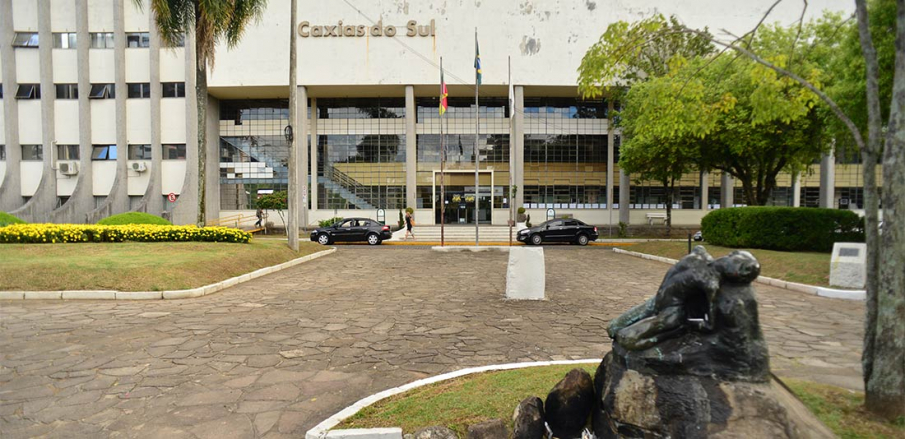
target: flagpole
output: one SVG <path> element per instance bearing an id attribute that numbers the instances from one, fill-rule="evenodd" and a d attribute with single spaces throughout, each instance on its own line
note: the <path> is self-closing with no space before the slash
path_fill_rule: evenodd
<path id="1" fill-rule="evenodd" d="M 479 197 L 480 193 L 479 188 L 479 159 L 478 152 L 479 130 L 479 108 L 478 93 L 479 89 L 478 76 L 478 72 L 476 69 L 475 101 L 476 119 L 476 128 L 474 149 L 475 163 L 475 246 L 479 246 Z M 477 28 L 475 28 L 476 57 L 479 61 L 477 33 Z"/>
<path id="2" fill-rule="evenodd" d="M 507 221 L 509 226 L 509 245 L 512 246 L 513 238 L 513 221 L 514 223 L 513 207 L 514 201 L 512 195 L 512 191 L 513 179 L 512 172 L 509 172 L 509 185 L 507 190 L 509 197 L 509 220 Z M 512 121 L 514 117 L 514 111 L 513 98 L 510 93 L 509 99 L 510 103 L 510 108 L 509 112 L 510 120 L 510 132 L 511 134 Z M 508 66 L 508 90 L 513 90 L 511 82 L 511 56 L 509 56 L 507 60 Z M 510 135 L 510 151 L 511 149 L 513 140 Z M 510 161 L 514 158 L 510 156 Z"/>
<path id="3" fill-rule="evenodd" d="M 446 154 L 445 139 L 443 128 L 443 112 L 440 115 L 440 126 L 441 170 L 441 201 L 441 247 L 445 246 L 445 165 Z M 441 98 L 440 106 L 443 105 L 442 101 L 444 93 L 444 85 L 443 74 L 442 57 L 440 57 L 441 82 L 440 87 L 440 94 Z"/>

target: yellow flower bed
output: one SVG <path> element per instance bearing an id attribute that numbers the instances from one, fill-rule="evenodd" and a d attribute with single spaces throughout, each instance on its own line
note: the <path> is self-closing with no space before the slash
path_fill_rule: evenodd
<path id="1" fill-rule="evenodd" d="M 170 226 L 166 225 L 111 225 L 45 224 L 13 224 L 0 228 L 0 243 L 66 243 L 89 242 L 121 242 L 125 241 L 146 242 L 165 242 L 188 241 L 223 242 L 247 243 L 253 235 L 241 230 L 223 227 Z"/>

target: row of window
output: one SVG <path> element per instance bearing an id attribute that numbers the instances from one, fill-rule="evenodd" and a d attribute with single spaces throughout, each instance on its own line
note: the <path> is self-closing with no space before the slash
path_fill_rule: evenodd
<path id="1" fill-rule="evenodd" d="M 117 145 L 92 145 L 91 159 L 95 161 L 112 160 L 117 160 Z M 128 148 L 128 160 L 152 160 L 152 145 L 145 144 L 130 144 Z M 163 160 L 186 160 L 186 144 L 181 144 L 162 144 Z M 79 145 L 57 145 L 57 160 L 80 160 L 80 154 Z M 43 145 L 21 145 L 23 161 L 43 161 Z M 0 160 L 5 160 L 5 147 L 0 144 Z"/>
<path id="2" fill-rule="evenodd" d="M 107 84 L 91 84 L 91 88 L 88 96 L 89 99 L 115 99 L 115 84 L 109 83 Z M 185 86 L 184 82 L 166 82 L 162 84 L 162 98 L 185 98 Z M 40 84 L 19 84 L 16 96 L 17 99 L 41 99 L 41 89 Z M 150 83 L 128 83 L 128 98 L 150 98 Z M 78 84 L 55 84 L 57 99 L 78 99 Z M 2 98 L 2 88 L 0 88 L 0 98 Z"/>
<path id="3" fill-rule="evenodd" d="M 111 32 L 89 32 L 90 44 L 90 48 L 99 49 L 110 49 L 114 48 L 114 34 Z M 62 32 L 60 33 L 53 33 L 53 48 L 58 49 L 77 49 L 77 32 Z M 31 48 L 35 48 L 39 47 L 39 34 L 36 32 L 16 32 L 13 44 L 14 47 Z M 150 34 L 147 32 L 129 32 L 125 34 L 127 48 L 146 48 L 150 47 Z M 172 47 L 184 47 L 184 36 L 180 36 Z"/>

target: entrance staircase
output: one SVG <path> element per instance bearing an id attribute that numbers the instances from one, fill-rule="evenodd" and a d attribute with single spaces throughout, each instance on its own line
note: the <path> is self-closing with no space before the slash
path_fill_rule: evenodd
<path id="1" fill-rule="evenodd" d="M 471 243 L 473 246 L 475 239 L 475 228 L 473 224 L 471 225 L 453 225 L 445 227 L 445 239 L 446 243 L 466 244 Z M 509 226 L 487 225 L 481 225 L 479 232 L 479 243 L 509 243 Z M 441 239 L 441 229 L 439 225 L 421 226 L 416 225 L 414 231 L 416 238 L 416 242 L 422 242 L 439 243 Z M 387 242 L 402 242 L 405 235 L 404 229 L 394 233 L 392 238 Z M 516 237 L 517 230 L 513 227 L 513 242 L 517 242 Z M 413 242 L 410 238 L 408 242 Z"/>

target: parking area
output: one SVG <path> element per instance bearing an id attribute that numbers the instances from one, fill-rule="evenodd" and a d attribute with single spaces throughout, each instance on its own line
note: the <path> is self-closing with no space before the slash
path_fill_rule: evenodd
<path id="1" fill-rule="evenodd" d="M 609 348 L 606 322 L 655 293 L 668 265 L 616 254 L 603 247 L 554 246 L 545 249 L 548 300 L 537 302 L 504 301 L 506 253 L 436 253 L 425 247 L 341 246 L 335 254 L 207 296 L 188 300 L 140 302 L 88 301 L 0 301 L 0 429 L 4 438 L 41 436 L 58 437 L 297 437 L 329 415 L 364 396 L 420 378 L 466 367 L 498 363 L 560 359 L 601 358 Z M 863 304 L 823 298 L 757 285 L 762 326 L 770 346 L 772 368 L 778 375 L 801 377 L 855 389 L 860 388 L 860 358 Z"/>

